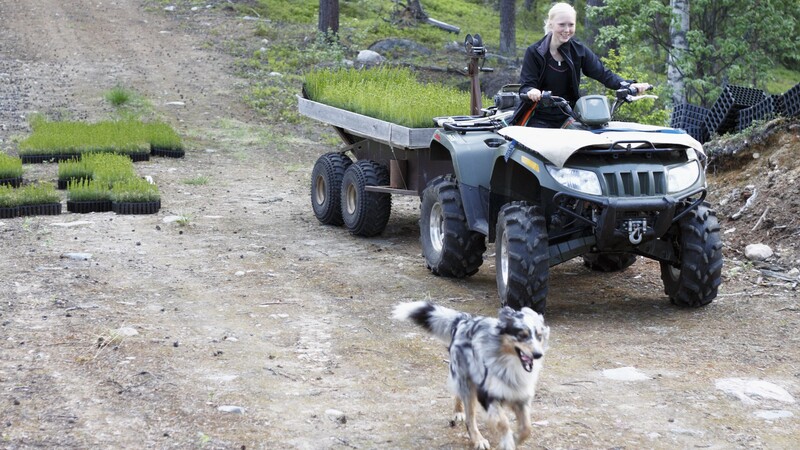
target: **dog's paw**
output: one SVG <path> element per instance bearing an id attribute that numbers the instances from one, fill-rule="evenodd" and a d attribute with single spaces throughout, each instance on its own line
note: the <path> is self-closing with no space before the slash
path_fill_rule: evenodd
<path id="1" fill-rule="evenodd" d="M 514 437 L 512 433 L 507 433 L 500 442 L 498 448 L 500 450 L 515 450 L 516 446 Z"/>
<path id="2" fill-rule="evenodd" d="M 454 426 L 458 423 L 465 422 L 466 417 L 464 412 L 455 412 L 453 418 L 451 422 Z"/>
<path id="3" fill-rule="evenodd" d="M 490 450 L 491 447 L 487 439 L 481 437 L 481 438 L 473 442 L 475 450 Z"/>

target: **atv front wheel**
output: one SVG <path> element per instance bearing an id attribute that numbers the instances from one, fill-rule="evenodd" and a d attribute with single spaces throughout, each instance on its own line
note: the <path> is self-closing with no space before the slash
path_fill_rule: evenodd
<path id="1" fill-rule="evenodd" d="M 312 208 L 315 216 L 323 225 L 343 225 L 341 203 L 341 186 L 343 177 L 346 170 L 352 163 L 351 159 L 342 153 L 325 153 L 318 158 L 312 171 L 311 182 L 311 198 Z"/>
<path id="2" fill-rule="evenodd" d="M 603 272 L 616 272 L 624 270 L 636 262 L 636 255 L 625 253 L 588 253 L 583 256 L 584 265 L 594 271 Z"/>
<path id="3" fill-rule="evenodd" d="M 711 303 L 716 296 L 721 283 L 722 257 L 722 244 L 719 233 L 720 227 L 715 213 L 706 202 L 684 216 L 673 229 L 675 233 L 669 236 L 676 251 L 680 262 L 676 265 L 661 262 L 661 277 L 667 294 L 674 305 L 690 307 L 699 307 Z"/>
<path id="4" fill-rule="evenodd" d="M 544 313 L 548 288 L 549 262 L 548 238 L 545 220 L 539 208 L 523 202 L 513 202 L 504 206 L 499 213 L 496 228 L 496 265 L 498 290 L 502 305 L 506 305 L 518 310 L 524 307 L 528 307 L 539 313 Z"/>
<path id="5" fill-rule="evenodd" d="M 433 179 L 423 192 L 421 204 L 421 213 L 419 221 L 421 245 L 427 266 L 433 274 L 449 277 L 461 278 L 475 274 L 483 262 L 483 254 L 486 248 L 484 234 L 469 230 L 458 187 L 452 174 Z"/>
<path id="6" fill-rule="evenodd" d="M 386 193 L 366 191 L 367 186 L 387 186 L 389 182 L 389 173 L 384 166 L 373 161 L 365 160 L 359 160 L 348 167 L 343 176 L 341 188 L 341 205 L 344 224 L 351 234 L 364 237 L 371 237 L 382 233 L 388 222 L 391 211 L 391 195 Z"/>

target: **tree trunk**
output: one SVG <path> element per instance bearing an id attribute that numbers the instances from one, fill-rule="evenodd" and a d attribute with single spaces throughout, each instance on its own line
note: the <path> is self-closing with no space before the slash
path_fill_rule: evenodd
<path id="1" fill-rule="evenodd" d="M 689 29 L 689 0 L 669 0 L 673 15 L 670 27 L 670 34 L 671 48 L 667 58 L 667 75 L 668 83 L 672 89 L 672 97 L 673 105 L 677 105 L 685 103 L 686 99 L 686 94 L 684 78 L 684 74 L 679 66 L 688 50 L 688 46 L 686 35 Z"/>
<path id="2" fill-rule="evenodd" d="M 515 0 L 500 0 L 500 43 L 499 54 L 512 57 L 516 55 L 515 12 L 516 4 Z"/>
<path id="3" fill-rule="evenodd" d="M 421 5 L 419 0 L 407 0 L 407 7 L 411 14 L 414 18 L 420 21 L 424 21 L 428 19 L 428 15 L 424 11 Z"/>
<path id="4" fill-rule="evenodd" d="M 525 0 L 524 5 L 524 6 L 527 11 L 531 11 L 533 7 L 534 3 L 534 0 Z"/>
<path id="5" fill-rule="evenodd" d="M 318 28 L 320 32 L 331 35 L 334 35 L 338 33 L 339 25 L 339 0 L 320 0 L 319 5 L 319 17 Z"/>

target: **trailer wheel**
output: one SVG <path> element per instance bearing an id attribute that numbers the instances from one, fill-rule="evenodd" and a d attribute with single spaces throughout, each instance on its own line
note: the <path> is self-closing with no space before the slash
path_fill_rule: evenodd
<path id="1" fill-rule="evenodd" d="M 548 288 L 549 266 L 549 256 L 548 239 L 545 220 L 538 207 L 522 202 L 513 202 L 504 206 L 499 213 L 496 228 L 496 272 L 498 290 L 502 305 L 506 305 L 518 310 L 524 307 L 528 307 L 539 313 L 544 313 Z"/>
<path id="2" fill-rule="evenodd" d="M 384 166 L 370 160 L 361 160 L 355 162 L 347 168 L 342 179 L 341 192 L 341 206 L 344 225 L 349 230 L 351 234 L 364 237 L 371 237 L 382 233 L 388 222 L 391 211 L 391 195 L 387 193 L 371 192 L 366 190 L 366 186 L 389 186 L 389 172 Z"/>
<path id="3" fill-rule="evenodd" d="M 471 231 L 468 226 L 457 183 L 451 174 L 434 178 L 422 193 L 420 220 L 420 240 L 427 266 L 433 274 L 448 277 L 461 278 L 475 274 L 483 262 L 483 254 L 486 248 L 485 236 L 479 232 Z"/>
<path id="4" fill-rule="evenodd" d="M 711 303 L 716 296 L 721 283 L 722 259 L 722 244 L 719 233 L 720 227 L 715 213 L 706 202 L 685 216 L 673 228 L 675 232 L 668 236 L 676 250 L 680 263 L 676 265 L 661 262 L 661 277 L 667 294 L 674 305 L 689 307 L 700 307 Z"/>
<path id="5" fill-rule="evenodd" d="M 594 271 L 603 272 L 616 272 L 624 270 L 634 264 L 637 258 L 636 255 L 628 253 L 588 253 L 583 256 L 584 265 Z"/>
<path id="6" fill-rule="evenodd" d="M 343 225 L 341 203 L 341 186 L 343 177 L 346 170 L 352 163 L 351 159 L 342 153 L 333 152 L 324 154 L 318 158 L 312 171 L 310 196 L 314 214 L 320 223 L 327 225 Z"/>

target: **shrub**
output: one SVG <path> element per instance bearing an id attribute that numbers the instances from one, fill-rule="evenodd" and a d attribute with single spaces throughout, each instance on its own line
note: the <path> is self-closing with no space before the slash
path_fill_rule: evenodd
<path id="1" fill-rule="evenodd" d="M 4 153 L 0 153 L 0 179 L 17 178 L 21 177 L 23 172 L 22 163 L 21 159 L 18 157 L 13 157 Z"/>
<path id="2" fill-rule="evenodd" d="M 110 199 L 114 202 L 148 202 L 160 200 L 160 196 L 159 191 L 156 185 L 150 183 L 146 180 L 141 178 L 133 178 L 115 183 L 112 187 Z"/>

